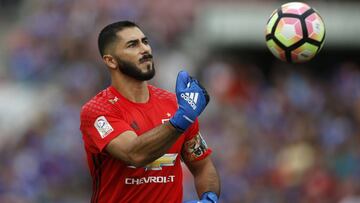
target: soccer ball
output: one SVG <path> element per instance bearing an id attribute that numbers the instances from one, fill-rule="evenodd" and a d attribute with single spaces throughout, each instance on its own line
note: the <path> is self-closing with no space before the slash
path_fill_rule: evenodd
<path id="1" fill-rule="evenodd" d="M 266 31 L 266 42 L 267 46 L 272 53 L 274 55 L 281 60 L 293 63 L 299 63 L 308 61 L 314 57 L 321 49 L 324 43 L 325 35 L 325 28 L 323 20 L 317 11 L 305 3 L 297 2 L 291 2 L 282 5 L 282 6 L 274 11 L 267 22 Z"/>

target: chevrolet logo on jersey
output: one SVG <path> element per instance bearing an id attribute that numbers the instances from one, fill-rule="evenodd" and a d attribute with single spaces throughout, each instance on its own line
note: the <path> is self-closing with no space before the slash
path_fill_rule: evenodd
<path id="1" fill-rule="evenodd" d="M 168 154 L 164 154 L 164 155 L 153 162 L 145 166 L 145 170 L 162 170 L 162 167 L 165 166 L 174 166 L 175 164 L 176 158 L 178 154 L 176 153 L 172 153 Z M 127 166 L 130 168 L 136 168 L 133 166 Z"/>
<path id="2" fill-rule="evenodd" d="M 173 166 L 175 165 L 175 161 L 178 154 L 176 153 L 172 153 L 174 154 L 164 154 L 164 155 L 153 162 L 145 166 L 145 170 L 161 170 L 162 168 L 162 166 Z"/>

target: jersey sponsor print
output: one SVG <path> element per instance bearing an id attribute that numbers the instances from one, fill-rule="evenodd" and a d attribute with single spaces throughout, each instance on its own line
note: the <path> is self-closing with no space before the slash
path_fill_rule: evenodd
<path id="1" fill-rule="evenodd" d="M 182 171 L 180 162 L 182 158 L 189 161 L 196 161 L 204 158 L 212 152 L 202 142 L 203 139 L 199 137 L 199 128 L 197 119 L 190 128 L 181 135 L 173 145 L 165 154 L 146 166 L 137 168 L 117 159 L 113 158 L 105 149 L 107 144 L 113 139 L 126 131 L 134 131 L 138 136 L 169 120 L 175 114 L 177 107 L 176 96 L 172 93 L 149 85 L 150 98 L 148 102 L 144 103 L 134 103 L 128 100 L 119 93 L 115 88 L 111 86 L 102 91 L 83 106 L 81 114 L 81 124 L 80 128 L 83 136 L 84 144 L 90 171 L 93 181 L 93 192 L 91 202 L 107 203 L 116 202 L 171 202 L 180 203 L 182 200 Z M 190 93 L 184 97 L 188 98 L 188 102 L 196 108 L 197 94 Z"/>

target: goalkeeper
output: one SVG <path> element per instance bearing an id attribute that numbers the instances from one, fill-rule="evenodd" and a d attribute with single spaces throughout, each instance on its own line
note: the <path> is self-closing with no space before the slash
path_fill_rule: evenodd
<path id="1" fill-rule="evenodd" d="M 211 150 L 207 145 L 199 130 L 198 116 L 202 113 L 209 101 L 209 97 L 206 91 L 197 80 L 192 78 L 184 70 L 178 73 L 176 84 L 175 94 L 166 91 L 148 84 L 147 81 L 153 78 L 155 71 L 151 48 L 148 39 L 136 24 L 128 21 L 120 21 L 107 26 L 99 33 L 98 42 L 100 54 L 111 75 L 111 85 L 100 92 L 83 106 L 81 112 L 81 129 L 90 172 L 93 180 L 93 190 L 91 202 L 96 203 L 143 202 L 161 202 L 178 203 L 182 202 L 182 179 L 181 158 L 190 170 L 194 177 L 196 189 L 200 200 L 188 201 L 192 202 L 217 203 L 220 191 L 220 183 L 218 174 L 210 158 Z"/>

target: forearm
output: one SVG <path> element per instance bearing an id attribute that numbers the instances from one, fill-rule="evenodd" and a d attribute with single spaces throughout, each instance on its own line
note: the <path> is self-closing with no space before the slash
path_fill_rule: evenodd
<path id="1" fill-rule="evenodd" d="M 178 102 L 178 109 L 168 122 L 158 126 L 151 130 L 138 136 L 134 131 L 128 130 L 122 133 L 110 141 L 106 147 L 106 150 L 114 157 L 136 167 L 140 167 L 152 162 L 166 153 L 170 147 L 174 144 L 184 130 L 185 131 L 190 127 L 205 108 L 209 100 L 208 94 L 204 88 L 200 86 L 199 82 L 191 78 L 186 72 L 182 71 L 179 72 L 176 84 L 176 95 Z M 193 99 L 186 96 L 191 94 L 195 95 Z"/>
<path id="2" fill-rule="evenodd" d="M 200 168 L 195 169 L 197 170 L 192 170 L 192 171 L 194 178 L 196 190 L 199 197 L 205 192 L 206 192 L 210 191 L 216 193 L 219 197 L 220 193 L 220 179 L 218 174 L 214 166 L 211 161 L 207 161 L 207 163 Z"/>
<path id="3" fill-rule="evenodd" d="M 167 152 L 169 148 L 173 145 L 181 134 L 181 133 L 174 128 L 170 123 L 167 122 L 137 137 L 134 141 L 129 153 L 136 157 L 140 165 L 145 165 L 155 160 L 160 157 Z"/>

